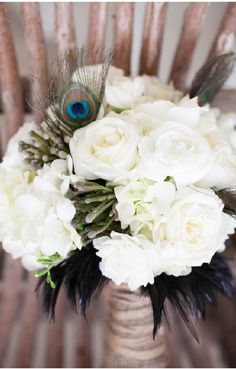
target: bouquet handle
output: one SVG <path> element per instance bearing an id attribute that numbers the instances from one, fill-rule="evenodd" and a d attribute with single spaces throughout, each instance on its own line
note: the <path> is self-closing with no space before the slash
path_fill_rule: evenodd
<path id="1" fill-rule="evenodd" d="M 117 286 L 110 282 L 108 300 L 108 317 L 106 338 L 105 361 L 104 363 L 105 367 L 160 367 L 167 367 L 167 352 L 163 328 L 159 329 L 154 341 L 152 336 L 153 320 L 152 311 L 149 298 L 140 296 L 138 292 L 131 292 L 125 285 Z"/>

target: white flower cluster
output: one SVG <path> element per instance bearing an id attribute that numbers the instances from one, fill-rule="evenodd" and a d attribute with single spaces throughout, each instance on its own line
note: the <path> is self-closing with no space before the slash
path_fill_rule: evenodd
<path id="1" fill-rule="evenodd" d="M 102 273 L 117 284 L 127 283 L 132 290 L 153 282 L 154 277 L 163 273 L 178 276 L 190 273 L 192 267 L 208 263 L 216 252 L 223 251 L 225 239 L 233 232 L 236 225 L 235 220 L 223 212 L 223 203 L 211 188 L 215 186 L 219 189 L 236 185 L 236 141 L 234 128 L 236 124 L 236 115 L 232 114 L 223 115 L 216 109 L 212 109 L 208 106 L 198 107 L 197 98 L 191 99 L 187 96 L 183 98 L 173 87 L 161 84 L 157 78 L 144 76 L 135 78 L 124 77 L 122 71 L 112 68 L 108 76 L 105 95 L 106 101 L 113 109 L 101 119 L 75 132 L 70 142 L 70 148 L 76 173 L 82 180 L 103 179 L 113 185 L 117 200 L 116 211 L 125 233 L 112 232 L 110 236 L 101 237 L 94 240 L 94 247 L 98 249 L 97 255 L 101 258 L 100 266 Z"/>
<path id="2" fill-rule="evenodd" d="M 42 256 L 58 255 L 63 258 L 72 250 L 82 247 L 81 238 L 72 225 L 75 209 L 73 202 L 65 196 L 72 180 L 104 180 L 113 187 L 117 202 L 116 206 L 117 220 L 121 223 L 122 233 L 114 232 L 109 235 L 94 239 L 93 243 L 101 260 L 100 269 L 105 276 L 113 280 L 116 284 L 127 283 L 131 290 L 154 282 L 154 278 L 162 273 L 176 276 L 185 275 L 191 272 L 191 268 L 210 262 L 215 253 L 223 251 L 225 241 L 229 234 L 233 233 L 236 226 L 235 220 L 223 212 L 224 205 L 212 188 L 220 189 L 236 185 L 236 115 L 231 113 L 223 115 L 216 109 L 212 109 L 208 106 L 198 107 L 197 98 L 182 97 L 180 92 L 175 90 L 172 85 L 164 85 L 155 77 L 144 76 L 133 78 L 124 76 L 123 71 L 110 67 L 105 90 L 104 108 L 97 121 L 75 131 L 69 143 L 71 156 L 64 160 L 55 160 L 50 166 L 46 165 L 36 173 L 30 172 L 17 150 L 17 143 L 33 128 L 32 124 L 25 125 L 11 141 L 6 155 L 0 167 L 0 239 L 3 243 L 3 247 L 15 257 L 20 257 L 27 268 L 36 269 L 41 267 L 37 260 Z"/>
<path id="3" fill-rule="evenodd" d="M 43 266 L 37 261 L 41 257 L 57 254 L 61 257 L 65 257 L 68 252 L 76 248 L 81 248 L 81 238 L 72 225 L 71 222 L 75 214 L 75 208 L 71 201 L 63 196 L 69 187 L 69 180 L 72 163 L 70 158 L 67 160 L 55 160 L 50 167 L 46 165 L 36 174 L 30 171 L 28 167 L 24 162 L 24 158 L 22 154 L 18 152 L 18 142 L 27 137 L 29 131 L 36 128 L 35 124 L 31 123 L 26 123 L 10 141 L 7 152 L 0 166 L 0 238 L 4 249 L 12 254 L 14 258 L 21 258 L 24 267 L 30 270 L 37 270 Z"/>

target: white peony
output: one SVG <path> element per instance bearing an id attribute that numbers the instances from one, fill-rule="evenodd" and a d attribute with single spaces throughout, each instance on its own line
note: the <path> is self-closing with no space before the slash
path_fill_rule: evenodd
<path id="1" fill-rule="evenodd" d="M 114 189 L 117 200 L 116 210 L 118 214 L 118 218 L 121 223 L 122 228 L 125 228 L 129 226 L 133 235 L 141 234 L 145 235 L 148 239 L 152 240 L 152 235 L 154 224 L 160 220 L 163 214 L 169 213 L 168 212 L 175 196 L 175 186 L 169 182 L 156 182 L 145 179 L 139 179 L 141 180 L 132 181 L 126 185 L 122 186 L 118 186 Z"/>
<path id="2" fill-rule="evenodd" d="M 101 178 L 107 180 L 116 180 L 124 176 L 128 175 L 131 170 L 135 167 L 137 160 L 137 147 L 139 139 L 139 132 L 134 121 L 114 113 L 110 116 L 108 116 L 74 132 L 74 134 L 69 144 L 76 175 L 83 179 L 94 180 L 92 179 Z"/>
<path id="3" fill-rule="evenodd" d="M 178 187 L 193 184 L 203 178 L 209 170 L 211 165 L 211 154 L 209 144 L 199 133 L 188 127 L 179 123 L 167 122 L 154 130 L 147 136 L 143 137 L 139 145 L 139 152 L 141 159 L 141 163 L 140 170 L 144 176 L 154 180 L 162 180 L 169 176 L 173 177 Z"/>
<path id="4" fill-rule="evenodd" d="M 223 203 L 213 191 L 194 187 L 185 187 L 176 192 L 176 197 L 168 214 L 162 219 L 161 223 L 156 223 L 156 229 L 154 233 L 154 241 L 160 242 L 161 248 L 161 268 L 158 273 L 163 272 L 177 276 L 190 273 L 192 267 L 196 266 L 200 266 L 204 263 L 209 263 L 216 252 L 224 250 L 224 243 L 230 233 L 233 233 L 236 225 L 236 221 L 229 216 L 223 213 Z"/>
<path id="5" fill-rule="evenodd" d="M 34 173 L 28 170 L 23 161 L 23 155 L 19 155 L 17 165 L 11 166 L 6 163 L 14 163 L 13 159 L 16 151 L 13 146 L 7 155 L 7 162 L 4 160 L 0 167 L 0 173 L 1 177 L 0 186 L 0 236 L 5 250 L 11 253 L 14 258 L 21 258 L 23 265 L 30 270 L 36 270 L 43 266 L 36 262 L 38 258 L 44 255 L 52 255 L 57 252 L 61 257 L 65 257 L 69 252 L 77 247 L 81 249 L 81 238 L 72 225 L 72 221 L 75 214 L 75 208 L 71 201 L 63 196 L 68 186 L 66 176 L 68 165 L 65 161 L 58 160 L 50 166 L 46 165 L 40 172 Z M 13 140 L 17 146 L 18 142 Z"/>
<path id="6" fill-rule="evenodd" d="M 111 237 L 106 237 L 108 236 L 98 238 L 93 241 L 94 247 L 98 250 L 97 255 L 101 258 L 100 269 L 103 275 L 112 280 L 115 284 L 119 285 L 122 283 L 127 283 L 130 289 L 135 290 L 141 286 L 145 286 L 149 283 L 154 284 L 154 267 L 153 263 L 158 264 L 158 244 L 154 245 L 141 235 L 132 237 L 126 234 L 111 232 Z"/>

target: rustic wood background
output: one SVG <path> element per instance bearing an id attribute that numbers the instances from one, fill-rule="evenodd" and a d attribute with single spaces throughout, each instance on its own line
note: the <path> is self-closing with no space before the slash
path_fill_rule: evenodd
<path id="1" fill-rule="evenodd" d="M 42 313 L 34 292 L 35 277 L 23 270 L 19 263 L 1 251 L 0 266 L 0 367 L 94 367 L 103 366 L 108 360 L 104 351 L 107 322 L 108 290 L 94 303 L 88 314 L 88 324 L 72 312 L 63 293 L 57 308 L 56 323 L 49 322 Z M 169 359 L 168 367 L 236 367 L 235 341 L 236 337 L 236 296 L 230 302 L 220 297 L 217 309 L 210 309 L 206 323 L 197 323 L 201 344 L 196 344 L 174 313 L 170 313 L 172 332 L 165 330 L 165 337 L 162 341 Z M 24 98 L 30 94 L 30 85 L 26 78 L 19 73 L 14 41 L 5 4 L 0 2 L 0 45 L 1 131 L 0 155 L 3 155 L 8 140 L 17 130 L 26 118 L 40 120 L 36 112 L 31 112 L 26 106 Z M 186 88 L 186 76 L 191 64 L 202 26 L 207 20 L 209 3 L 189 3 L 183 22 L 181 34 L 169 77 L 178 88 Z M 38 82 L 36 87 L 38 95 L 43 97 L 48 78 L 48 60 L 41 20 L 39 3 L 21 3 L 21 16 L 31 73 L 44 75 L 44 79 Z M 168 3 L 147 3 L 140 56 L 140 72 L 156 76 L 160 59 L 166 17 L 168 13 Z M 116 3 L 114 20 L 114 46 L 116 50 L 115 65 L 123 68 L 128 75 L 130 71 L 130 65 L 132 45 L 133 22 L 135 3 Z M 55 41 L 58 54 L 67 49 L 76 47 L 75 30 L 73 20 L 73 3 L 55 3 Z M 229 3 L 208 57 L 232 50 L 235 43 L 236 31 L 236 3 Z M 108 3 L 90 3 L 89 30 L 86 42 L 90 45 L 105 46 Z M 219 106 L 225 111 L 236 110 L 236 91 L 224 90 L 214 99 L 214 105 Z M 227 253 L 233 272 L 235 271 L 235 254 L 234 245 L 232 241 Z"/>

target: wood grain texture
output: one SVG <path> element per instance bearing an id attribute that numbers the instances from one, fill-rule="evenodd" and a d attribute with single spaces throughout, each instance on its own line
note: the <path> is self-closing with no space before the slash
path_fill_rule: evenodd
<path id="1" fill-rule="evenodd" d="M 37 3 L 25 3 L 25 2 L 21 4 L 21 11 L 23 22 L 25 39 L 29 56 L 30 70 L 31 73 L 34 77 L 31 82 L 31 95 L 36 94 L 38 99 L 44 101 L 47 95 L 48 79 L 47 52 L 42 28 L 39 4 Z M 38 113 L 37 107 L 34 111 L 34 118 L 37 123 L 40 123 L 42 120 L 42 114 Z"/>
<path id="2" fill-rule="evenodd" d="M 159 64 L 160 59 L 162 42 L 163 38 L 165 21 L 167 10 L 167 3 L 155 2 L 149 2 L 146 6 L 146 12 L 144 29 L 141 53 L 140 66 L 140 74 L 156 75 Z"/>
<path id="3" fill-rule="evenodd" d="M 185 14 L 182 28 L 179 41 L 176 52 L 173 62 L 172 69 L 170 75 L 170 80 L 174 82 L 175 87 L 179 89 L 185 89 L 185 83 L 186 77 L 189 69 L 195 48 L 206 16 L 209 4 L 205 2 L 206 3 L 190 3 Z"/>
<path id="4" fill-rule="evenodd" d="M 76 37 L 74 25 L 74 21 L 73 2 L 56 2 L 55 5 L 55 16 L 56 34 L 56 38 L 57 52 L 59 59 L 63 53 L 64 53 L 68 50 L 74 50 L 76 47 Z"/>
<path id="5" fill-rule="evenodd" d="M 232 50 L 235 42 L 236 36 L 236 3 L 234 2 L 228 4 L 226 11 L 220 26 L 214 42 L 211 49 L 209 54 L 209 58 L 228 52 Z"/>
<path id="6" fill-rule="evenodd" d="M 16 313 L 20 310 L 19 301 L 19 291 L 21 280 L 22 268 L 19 262 L 12 259 L 11 254 L 5 255 L 3 274 L 3 279 L 1 283 L 0 315 L 0 325 L 1 329 L 0 340 L 0 367 L 4 367 L 4 362 L 9 346 L 12 332 L 16 317 Z"/>
<path id="7" fill-rule="evenodd" d="M 115 6 L 114 34 L 114 50 L 115 54 L 114 59 L 114 65 L 124 70 L 126 75 L 129 75 L 130 71 L 130 67 L 132 44 L 133 25 L 134 7 L 134 3 L 116 3 Z"/>
<path id="8" fill-rule="evenodd" d="M 110 286 L 110 294 L 108 304 L 108 324 L 106 338 L 105 367 L 119 368 L 122 367 L 167 367 L 167 355 L 163 332 L 163 328 L 159 330 L 155 339 L 152 337 L 153 321 L 152 311 L 149 298 L 141 297 L 139 293 L 130 291 L 125 285 L 118 287 L 111 283 Z"/>
<path id="9" fill-rule="evenodd" d="M 37 327 L 37 323 L 39 319 L 40 305 L 36 295 L 35 290 L 37 284 L 37 280 L 32 272 L 28 274 L 28 280 L 24 284 L 24 296 L 22 309 L 21 316 L 21 331 L 20 335 L 19 344 L 17 348 L 16 359 L 15 364 L 21 368 L 31 367 L 32 354 L 35 348 L 34 346 Z"/>
<path id="10" fill-rule="evenodd" d="M 231 111 L 236 113 L 236 91 L 234 90 L 221 90 L 215 97 L 210 106 L 217 107 L 223 112 L 229 112 Z"/>
<path id="11" fill-rule="evenodd" d="M 105 43 L 105 35 L 106 27 L 107 13 L 108 3 L 105 3 L 100 2 L 96 3 L 90 3 L 90 12 L 89 19 L 88 32 L 87 43 L 89 50 L 92 49 L 97 50 L 101 50 L 101 53 L 100 58 L 101 60 L 102 54 L 102 50 L 104 49 Z"/>
<path id="12" fill-rule="evenodd" d="M 0 3 L 0 66 L 1 98 L 2 102 L 3 110 L 5 114 L 5 121 L 4 128 L 2 133 L 4 137 L 4 147 L 8 140 L 17 130 L 22 123 L 22 119 L 23 107 L 22 98 L 21 87 L 16 56 L 12 34 L 10 28 L 7 12 L 4 3 Z"/>
<path id="13" fill-rule="evenodd" d="M 63 348 L 64 330 L 64 320 L 66 308 L 66 304 L 67 300 L 66 298 L 65 291 L 61 289 L 58 299 L 55 317 L 55 320 L 48 320 L 48 346 L 47 344 L 48 350 L 47 354 L 46 363 L 47 367 L 49 368 L 64 367 L 64 352 Z"/>

